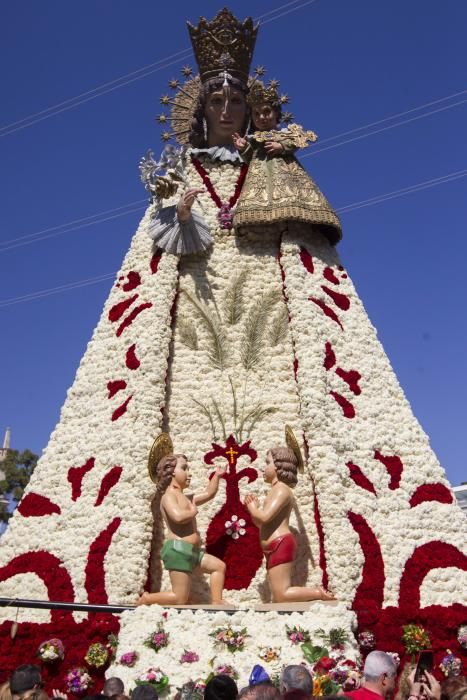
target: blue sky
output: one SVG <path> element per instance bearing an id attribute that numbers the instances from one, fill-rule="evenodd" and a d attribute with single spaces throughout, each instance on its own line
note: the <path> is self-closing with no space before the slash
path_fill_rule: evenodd
<path id="1" fill-rule="evenodd" d="M 464 438 L 467 424 L 466 301 L 466 177 L 460 177 L 467 166 L 467 81 L 465 39 L 467 4 L 458 0 L 394 0 L 390 3 L 374 0 L 257 1 L 234 0 L 228 5 L 239 16 L 268 14 L 259 35 L 253 65 L 263 64 L 289 95 L 296 120 L 320 135 L 315 154 L 302 160 L 337 209 L 455 173 L 455 180 L 342 213 L 344 239 L 338 248 L 406 394 L 453 485 L 467 478 Z M 111 279 L 22 303 L 2 304 L 7 300 L 117 271 L 143 209 L 99 223 L 45 238 L 18 238 L 128 204 L 128 210 L 144 206 L 145 193 L 138 179 L 138 161 L 149 147 L 160 150 L 160 129 L 153 122 L 168 81 L 193 59 L 167 58 L 190 47 L 184 20 L 214 15 L 221 5 L 210 0 L 193 3 L 158 3 L 153 0 L 20 1 L 3 5 L 0 45 L 2 109 L 0 115 L 0 244 L 0 312 L 2 335 L 0 432 L 11 425 L 14 447 L 42 451 L 59 416 L 61 406 L 111 286 Z M 176 63 L 133 81 L 94 98 L 95 92 L 84 95 L 85 102 L 56 114 L 19 129 L 34 120 L 4 127 L 158 61 Z M 342 137 L 337 135 L 398 114 L 402 116 Z"/>

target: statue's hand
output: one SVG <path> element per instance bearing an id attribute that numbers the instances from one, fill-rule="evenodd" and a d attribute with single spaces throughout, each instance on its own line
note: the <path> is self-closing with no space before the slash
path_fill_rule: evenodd
<path id="1" fill-rule="evenodd" d="M 250 505 L 254 505 L 258 507 L 259 505 L 259 500 L 257 496 L 253 494 L 248 494 L 245 498 L 244 503 L 247 507 Z"/>
<path id="2" fill-rule="evenodd" d="M 183 193 L 177 205 L 177 212 L 178 218 L 180 222 L 187 222 L 191 215 L 191 209 L 195 200 L 197 195 L 204 191 L 202 189 L 190 188 Z"/>
<path id="3" fill-rule="evenodd" d="M 285 149 L 282 144 L 278 142 L 272 141 L 269 141 L 265 142 L 264 148 L 267 154 L 273 156 L 283 154 Z"/>
<path id="4" fill-rule="evenodd" d="M 234 144 L 238 151 L 242 152 L 247 146 L 247 139 L 243 137 L 239 134 L 235 132 L 232 136 L 232 140 Z"/>

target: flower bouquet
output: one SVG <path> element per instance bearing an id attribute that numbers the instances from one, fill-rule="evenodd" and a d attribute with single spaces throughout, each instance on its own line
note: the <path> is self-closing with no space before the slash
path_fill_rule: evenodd
<path id="1" fill-rule="evenodd" d="M 97 668 L 104 666 L 107 662 L 109 658 L 109 652 L 107 648 L 103 644 L 99 643 L 93 643 L 89 647 L 84 659 L 89 666 Z"/>
<path id="2" fill-rule="evenodd" d="M 145 646 L 152 649 L 157 653 L 161 649 L 169 645 L 169 634 L 165 632 L 163 628 L 162 623 L 160 623 L 156 631 L 149 636 L 144 643 Z"/>
<path id="3" fill-rule="evenodd" d="M 249 636 L 246 628 L 239 629 L 235 629 L 228 625 L 228 626 L 216 628 L 209 636 L 213 637 L 217 645 L 225 645 L 230 652 L 242 651 L 244 649 L 245 639 Z"/>
<path id="4" fill-rule="evenodd" d="M 67 692 L 76 695 L 83 695 L 93 684 L 91 677 L 83 667 L 75 667 L 68 672 L 64 678 Z"/>
<path id="5" fill-rule="evenodd" d="M 338 685 L 332 681 L 328 673 L 323 675 L 318 675 L 313 677 L 313 696 L 317 697 L 324 696 L 332 695 L 336 695 L 339 689 Z"/>
<path id="6" fill-rule="evenodd" d="M 364 630 L 359 633 L 357 638 L 360 648 L 366 650 L 370 650 L 374 649 L 376 645 L 376 641 L 374 633 L 370 630 Z"/>
<path id="7" fill-rule="evenodd" d="M 133 667 L 138 659 L 138 653 L 135 651 L 130 651 L 124 653 L 120 656 L 118 661 L 122 665 L 129 667 Z"/>
<path id="8" fill-rule="evenodd" d="M 221 663 L 215 667 L 213 675 L 226 675 L 234 679 L 238 679 L 238 673 L 234 666 L 227 664 Z"/>
<path id="9" fill-rule="evenodd" d="M 461 675 L 462 667 L 462 662 L 460 658 L 455 656 L 448 648 L 447 653 L 443 658 L 439 666 L 441 670 L 446 677 L 450 677 L 457 676 Z"/>
<path id="10" fill-rule="evenodd" d="M 118 644 L 118 636 L 112 633 L 108 635 L 106 647 L 108 651 L 109 655 L 109 660 L 114 662 L 116 655 Z"/>
<path id="11" fill-rule="evenodd" d="M 177 689 L 179 693 L 180 700 L 204 700 L 204 692 L 206 685 L 205 681 L 201 679 L 194 680 L 196 681 L 191 680 L 184 683 L 182 687 Z"/>
<path id="12" fill-rule="evenodd" d="M 346 691 L 356 690 L 360 685 L 361 677 L 356 664 L 352 660 L 342 658 L 337 660 L 335 666 L 329 670 L 329 675 L 332 681 L 336 683 L 341 688 Z"/>
<path id="13" fill-rule="evenodd" d="M 160 694 L 169 687 L 169 679 L 167 675 L 160 669 L 149 668 L 149 669 L 140 675 L 135 681 L 137 685 L 150 685 L 155 688 L 156 692 Z"/>
<path id="14" fill-rule="evenodd" d="M 184 649 L 183 653 L 180 658 L 179 663 L 183 664 L 184 663 L 194 663 L 198 661 L 199 661 L 199 655 L 194 651 L 192 651 Z"/>
<path id="15" fill-rule="evenodd" d="M 299 644 L 306 643 L 311 641 L 309 632 L 299 626 L 290 627 L 286 624 L 286 633 L 288 638 L 294 646 Z"/>
<path id="16" fill-rule="evenodd" d="M 329 632 L 325 632 L 322 628 L 316 630 L 316 635 L 321 638 L 326 645 L 332 648 L 336 648 L 340 649 L 344 647 L 345 643 L 348 642 L 349 638 L 348 634 L 344 628 L 332 628 Z"/>
<path id="17" fill-rule="evenodd" d="M 37 656 L 45 663 L 52 663 L 56 661 L 64 659 L 64 651 L 65 651 L 63 643 L 60 639 L 56 638 L 52 638 L 52 639 L 42 642 L 37 651 Z"/>
<path id="18" fill-rule="evenodd" d="M 428 634 L 421 625 L 409 624 L 404 626 L 403 627 L 403 631 L 402 640 L 405 646 L 406 652 L 414 658 L 417 653 L 422 650 L 431 648 L 431 642 Z"/>
<path id="19" fill-rule="evenodd" d="M 392 659 L 397 668 L 400 666 L 400 657 L 398 653 L 396 652 L 387 652 L 387 653 Z"/>
<path id="20" fill-rule="evenodd" d="M 264 662 L 271 663 L 280 659 L 281 647 L 266 646 L 268 647 L 262 647 L 259 652 L 259 656 Z"/>
<path id="21" fill-rule="evenodd" d="M 460 645 L 463 649 L 467 649 L 467 624 L 462 624 L 458 629 L 457 639 Z"/>

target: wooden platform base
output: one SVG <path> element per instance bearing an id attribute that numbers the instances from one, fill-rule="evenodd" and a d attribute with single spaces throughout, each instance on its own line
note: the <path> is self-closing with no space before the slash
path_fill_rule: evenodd
<path id="1" fill-rule="evenodd" d="M 339 601 L 327 601 L 315 600 L 317 601 L 286 603 L 278 603 L 258 604 L 251 608 L 256 612 L 267 612 L 274 611 L 279 613 L 294 612 L 305 612 L 312 609 L 317 603 L 322 604 L 328 607 L 335 607 L 339 605 Z M 243 609 L 232 605 L 226 604 L 222 605 L 206 604 L 186 604 L 188 605 L 166 606 L 159 606 L 166 608 L 173 608 L 179 610 L 187 609 L 194 610 L 221 611 L 232 612 Z M 148 606 L 151 607 L 160 607 L 158 606 Z"/>
<path id="2" fill-rule="evenodd" d="M 188 605 L 166 606 L 161 606 L 161 607 L 181 609 L 201 610 L 218 611 L 235 611 L 239 608 L 232 604 L 214 605 L 216 604 L 186 604 Z"/>
<path id="3" fill-rule="evenodd" d="M 253 607 L 254 611 L 259 612 L 266 612 L 270 611 L 283 612 L 304 612 L 312 609 L 317 603 L 322 604 L 328 607 L 336 607 L 340 602 L 332 600 L 314 600 L 316 601 L 283 603 L 278 603 L 260 604 Z"/>

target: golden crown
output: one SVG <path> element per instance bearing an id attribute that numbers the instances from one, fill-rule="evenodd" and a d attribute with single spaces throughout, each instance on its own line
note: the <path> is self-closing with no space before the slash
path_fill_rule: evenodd
<path id="1" fill-rule="evenodd" d="M 243 81 L 247 85 L 248 77 L 259 25 L 254 26 L 253 20 L 250 16 L 242 22 L 237 19 L 228 8 L 222 8 L 211 22 L 202 16 L 197 26 L 187 23 L 196 61 L 198 65 L 200 78 L 202 83 L 227 71 L 230 75 Z"/>
<path id="2" fill-rule="evenodd" d="M 272 106 L 279 106 L 281 103 L 281 99 L 277 90 L 277 84 L 275 81 L 271 84 L 265 85 L 259 81 L 255 81 L 251 86 L 247 99 L 250 105 L 254 106 L 262 104 L 269 104 Z"/>
<path id="3" fill-rule="evenodd" d="M 268 104 L 273 107 L 280 108 L 284 105 L 289 103 L 289 97 L 285 94 L 279 94 L 278 90 L 279 86 L 279 82 L 273 78 L 266 85 L 257 79 L 258 75 L 263 75 L 265 71 L 264 67 L 260 67 L 260 72 L 256 69 L 255 77 L 249 82 L 249 92 L 247 100 L 251 107 L 258 106 L 264 104 Z M 292 121 L 293 115 L 288 112 L 284 112 L 282 116 L 282 121 L 288 123 Z"/>

